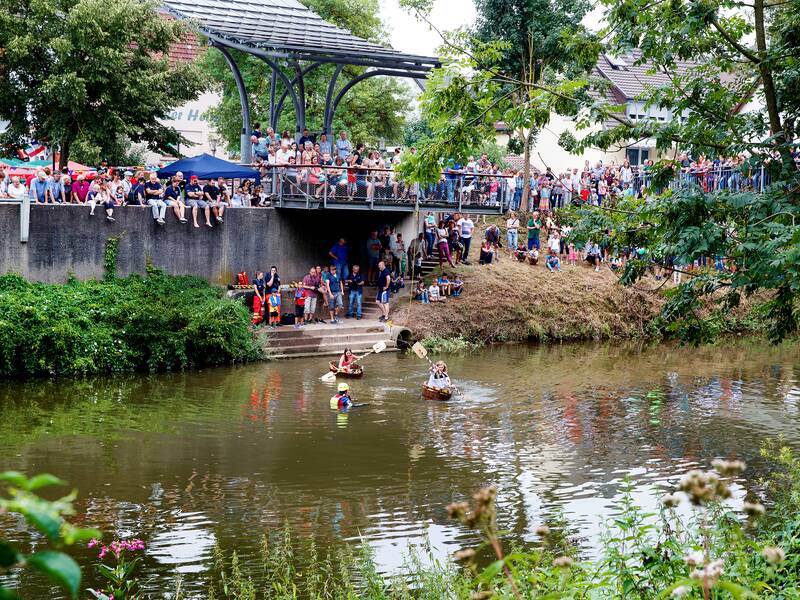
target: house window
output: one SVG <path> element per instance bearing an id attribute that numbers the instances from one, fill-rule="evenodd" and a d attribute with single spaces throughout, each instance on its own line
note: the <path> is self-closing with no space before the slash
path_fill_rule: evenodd
<path id="1" fill-rule="evenodd" d="M 641 165 L 645 161 L 649 159 L 649 148 L 628 148 L 626 152 L 626 156 L 630 164 L 633 166 Z"/>

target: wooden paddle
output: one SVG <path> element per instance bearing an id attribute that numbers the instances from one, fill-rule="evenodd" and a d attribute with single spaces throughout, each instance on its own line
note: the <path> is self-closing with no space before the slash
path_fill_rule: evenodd
<path id="1" fill-rule="evenodd" d="M 419 357 L 426 360 L 432 368 L 434 364 L 428 357 L 428 353 L 426 349 L 420 342 L 416 342 L 410 349 Z M 455 385 L 451 382 L 450 387 L 457 393 L 463 397 L 463 392 Z"/>
<path id="2" fill-rule="evenodd" d="M 356 364 L 357 362 L 361 360 L 368 355 L 374 353 L 379 353 L 386 349 L 386 342 L 378 342 L 372 346 L 372 349 L 360 357 L 358 357 L 354 360 L 352 364 Z M 330 383 L 336 381 L 336 376 L 339 371 L 338 369 L 337 372 L 329 371 L 319 378 L 323 381 Z"/>

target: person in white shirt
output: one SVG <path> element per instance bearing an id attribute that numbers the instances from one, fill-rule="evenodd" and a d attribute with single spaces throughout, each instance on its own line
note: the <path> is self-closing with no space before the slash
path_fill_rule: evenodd
<path id="1" fill-rule="evenodd" d="M 468 265 L 469 263 L 467 260 L 474 228 L 474 224 L 468 215 L 464 215 L 463 217 L 457 220 L 456 224 L 460 231 L 460 240 L 463 246 L 463 249 L 461 257 L 461 262 Z"/>
<path id="2" fill-rule="evenodd" d="M 520 222 L 516 213 L 512 211 L 506 223 L 507 229 L 507 237 L 509 257 L 513 259 L 518 243 L 518 231 L 520 226 Z"/>
<path id="3" fill-rule="evenodd" d="M 442 297 L 441 297 L 439 288 L 434 280 L 428 289 L 429 302 L 433 303 L 434 302 L 443 302 L 446 300 Z"/>
<path id="4" fill-rule="evenodd" d="M 13 176 L 7 190 L 8 195 L 11 199 L 16 200 L 21 202 L 26 195 L 27 191 L 25 185 L 21 183 L 19 176 Z"/>
<path id="5" fill-rule="evenodd" d="M 548 247 L 553 253 L 558 254 L 560 251 L 560 237 L 558 231 L 553 231 L 549 237 L 548 242 Z"/>
<path id="6" fill-rule="evenodd" d="M 290 157 L 295 156 L 295 152 L 290 149 L 288 141 L 282 140 L 280 148 L 276 153 L 275 158 L 275 164 L 278 166 L 283 166 L 288 165 Z"/>

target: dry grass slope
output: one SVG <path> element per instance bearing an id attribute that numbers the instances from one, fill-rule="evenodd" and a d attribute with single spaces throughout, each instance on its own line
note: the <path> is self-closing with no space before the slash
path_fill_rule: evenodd
<path id="1" fill-rule="evenodd" d="M 571 267 L 565 264 L 561 273 L 551 273 L 541 264 L 534 267 L 504 258 L 498 263 L 487 266 L 460 266 L 457 270 L 465 284 L 465 291 L 460 298 L 448 298 L 445 303 L 425 305 L 404 298 L 394 315 L 394 321 L 409 327 L 418 339 L 434 336 L 445 338 L 463 337 L 477 343 L 536 340 L 579 340 L 647 336 L 647 324 L 658 315 L 665 300 L 659 291 L 646 289 L 658 283 L 651 279 L 641 282 L 637 288 L 628 288 L 618 284 L 616 275 L 606 267 L 599 273 L 585 266 Z"/>

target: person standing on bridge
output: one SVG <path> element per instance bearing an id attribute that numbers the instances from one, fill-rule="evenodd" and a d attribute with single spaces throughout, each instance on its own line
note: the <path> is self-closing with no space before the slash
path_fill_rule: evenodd
<path id="1" fill-rule="evenodd" d="M 340 138 L 336 142 L 336 149 L 337 157 L 341 158 L 345 160 L 349 157 L 352 152 L 352 143 L 347 138 L 347 133 L 344 131 L 340 131 Z"/>
<path id="2" fill-rule="evenodd" d="M 342 281 L 346 281 L 349 277 L 349 268 L 348 264 L 349 250 L 346 239 L 342 237 L 338 241 L 329 251 L 329 256 L 333 259 L 333 263 L 336 267 L 338 273 Z"/>

